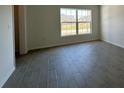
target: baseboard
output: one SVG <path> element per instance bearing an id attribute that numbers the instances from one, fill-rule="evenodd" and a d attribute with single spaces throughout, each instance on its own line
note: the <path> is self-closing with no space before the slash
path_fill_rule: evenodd
<path id="1" fill-rule="evenodd" d="M 79 43 L 90 42 L 95 41 L 99 41 L 99 39 L 95 39 L 91 40 L 88 40 L 75 42 L 64 43 L 56 44 L 45 46 L 34 48 L 28 50 L 28 52 L 35 50 L 44 49 L 45 48 L 49 48 L 61 46 L 74 44 Z"/>
<path id="2" fill-rule="evenodd" d="M 4 87 L 3 86 L 9 78 L 14 71 L 15 69 L 15 67 L 11 68 L 13 69 L 8 70 L 8 71 L 4 77 L 0 79 L 0 88 Z"/>
<path id="3" fill-rule="evenodd" d="M 111 41 L 101 40 L 103 41 L 111 44 L 119 47 L 124 48 L 124 46 L 119 44 L 110 42 Z"/>

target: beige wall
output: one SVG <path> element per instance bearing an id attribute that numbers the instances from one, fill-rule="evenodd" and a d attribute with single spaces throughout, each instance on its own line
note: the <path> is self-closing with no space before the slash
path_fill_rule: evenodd
<path id="1" fill-rule="evenodd" d="M 124 6 L 115 5 L 113 6 L 102 6 L 101 9 L 101 35 L 103 40 L 119 46 L 124 47 Z"/>
<path id="2" fill-rule="evenodd" d="M 15 69 L 15 65 L 14 60 L 15 62 L 14 58 L 15 60 L 14 55 L 14 48 L 13 39 L 14 38 L 13 34 L 14 36 L 13 32 L 14 34 L 13 29 L 13 20 L 12 16 L 13 18 L 12 14 L 13 16 L 12 11 L 12 6 L 0 6 L 0 87 L 2 87 L 2 86 L 6 81 L 14 70 Z"/>
<path id="3" fill-rule="evenodd" d="M 70 43 L 79 42 L 94 40 L 96 40 L 100 38 L 99 32 L 99 6 L 92 5 L 86 6 L 80 5 L 82 6 L 27 6 L 27 34 L 28 50 L 40 48 L 53 46 L 58 45 Z M 60 34 L 60 8 L 65 8 L 67 7 L 71 8 L 86 9 L 92 9 L 92 16 L 93 22 L 92 26 L 93 30 L 92 29 L 92 34 L 88 35 L 71 36 L 67 37 L 61 37 Z"/>

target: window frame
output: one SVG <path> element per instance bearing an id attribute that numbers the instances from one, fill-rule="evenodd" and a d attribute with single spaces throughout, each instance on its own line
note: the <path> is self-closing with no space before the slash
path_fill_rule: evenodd
<path id="1" fill-rule="evenodd" d="M 71 8 L 60 8 L 60 33 L 61 37 L 65 37 L 74 36 L 83 35 L 87 35 L 92 34 L 92 28 L 93 30 L 92 26 L 92 22 L 93 18 L 92 13 L 92 9 L 85 9 Z M 61 15 L 61 9 L 71 9 L 76 11 L 76 22 L 73 23 L 76 23 L 76 34 L 72 35 L 62 35 L 62 30 L 61 26 L 62 28 Z M 90 10 L 91 11 L 91 15 L 90 28 L 90 33 L 85 33 L 79 34 L 79 30 L 78 25 L 80 22 L 78 22 L 78 10 L 85 10 L 83 11 L 87 10 Z M 65 23 L 66 23 L 66 22 L 65 21 Z M 67 23 L 68 23 L 68 22 L 67 21 Z"/>

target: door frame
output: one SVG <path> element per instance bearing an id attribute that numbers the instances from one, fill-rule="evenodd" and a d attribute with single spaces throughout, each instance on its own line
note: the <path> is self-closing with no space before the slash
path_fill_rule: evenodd
<path id="1" fill-rule="evenodd" d="M 26 16 L 27 18 L 26 7 L 25 5 L 19 5 L 19 54 L 22 55 L 27 53 L 28 52 L 27 43 L 27 25 L 26 22 L 27 24 L 26 20 L 27 22 L 26 18 L 27 20 Z"/>

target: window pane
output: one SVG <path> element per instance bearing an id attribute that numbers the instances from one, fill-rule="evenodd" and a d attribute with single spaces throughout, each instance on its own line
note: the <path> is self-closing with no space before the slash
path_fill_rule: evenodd
<path id="1" fill-rule="evenodd" d="M 90 23 L 78 23 L 78 27 L 79 31 L 78 29 L 78 34 L 87 34 L 91 33 L 91 28 L 90 30 L 91 26 L 90 28 Z"/>
<path id="2" fill-rule="evenodd" d="M 76 22 L 76 10 L 74 9 L 66 9 L 62 8 L 61 11 L 61 22 Z"/>
<path id="3" fill-rule="evenodd" d="M 64 36 L 75 35 L 76 33 L 76 23 L 61 23 L 61 35 Z"/>
<path id="4" fill-rule="evenodd" d="M 72 35 L 76 35 L 76 10 L 74 9 L 69 9 L 61 8 L 61 14 L 60 12 L 61 16 L 61 36 L 67 36 Z"/>
<path id="5" fill-rule="evenodd" d="M 84 10 L 78 10 L 78 22 L 85 21 L 86 21 L 86 11 Z"/>
<path id="6" fill-rule="evenodd" d="M 87 34 L 91 33 L 91 10 L 78 10 L 78 34 Z"/>

